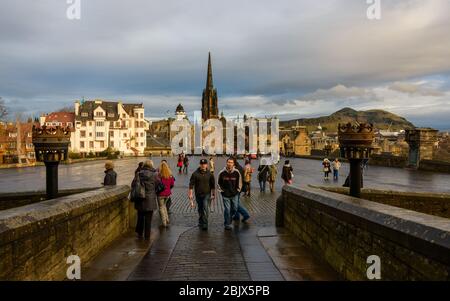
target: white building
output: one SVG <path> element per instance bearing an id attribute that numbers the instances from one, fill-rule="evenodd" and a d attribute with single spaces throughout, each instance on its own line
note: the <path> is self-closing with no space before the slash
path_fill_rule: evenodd
<path id="1" fill-rule="evenodd" d="M 71 139 L 71 151 L 79 153 L 96 153 L 101 152 L 110 147 L 115 150 L 119 151 L 124 155 L 133 155 L 144 154 L 144 150 L 146 146 L 146 131 L 149 127 L 149 123 L 144 118 L 144 108 L 143 104 L 124 104 L 121 102 L 113 102 L 98 100 L 81 102 L 75 101 L 75 132 Z"/>

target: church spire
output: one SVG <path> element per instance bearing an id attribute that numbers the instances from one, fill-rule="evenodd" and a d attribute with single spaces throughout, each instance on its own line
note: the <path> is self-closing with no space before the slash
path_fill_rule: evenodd
<path id="1" fill-rule="evenodd" d="M 208 67 L 207 74 L 206 89 L 212 89 L 213 87 L 212 69 L 211 59 L 211 55 L 209 51 L 208 58 Z"/>

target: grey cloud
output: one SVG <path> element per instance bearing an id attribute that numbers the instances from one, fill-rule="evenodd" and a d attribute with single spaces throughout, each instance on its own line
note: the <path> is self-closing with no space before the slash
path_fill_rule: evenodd
<path id="1" fill-rule="evenodd" d="M 443 94 L 445 93 L 441 91 L 430 87 L 428 87 L 422 84 L 417 84 L 405 82 L 396 82 L 389 86 L 389 89 L 399 92 L 408 94 L 413 95 L 432 96 L 436 97 L 445 95 Z"/>

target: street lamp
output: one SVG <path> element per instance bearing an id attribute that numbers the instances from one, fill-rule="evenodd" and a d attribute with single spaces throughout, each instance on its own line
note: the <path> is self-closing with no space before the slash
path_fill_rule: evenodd
<path id="1" fill-rule="evenodd" d="M 45 126 L 39 127 L 33 126 L 32 135 L 32 140 L 35 150 L 36 161 L 44 162 L 46 167 L 46 187 L 47 199 L 52 199 L 57 197 L 58 191 L 58 168 L 59 162 L 68 158 L 68 147 L 70 140 L 71 133 L 69 127 L 49 127 Z"/>
<path id="2" fill-rule="evenodd" d="M 350 122 L 345 125 L 338 124 L 338 135 L 341 157 L 344 157 L 348 159 L 350 163 L 350 175 L 349 179 L 350 183 L 350 195 L 359 198 L 361 194 L 361 187 L 362 177 L 361 164 L 363 160 L 369 159 L 373 149 L 373 145 L 372 145 L 374 136 L 373 129 L 373 125 L 364 123 L 353 125 Z"/>

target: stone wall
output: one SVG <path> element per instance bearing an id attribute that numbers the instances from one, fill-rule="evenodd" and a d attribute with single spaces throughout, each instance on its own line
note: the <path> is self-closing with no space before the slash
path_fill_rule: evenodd
<path id="1" fill-rule="evenodd" d="M 423 213 L 448 218 L 450 218 L 450 194 L 438 193 L 428 193 L 406 192 L 393 191 L 369 189 L 361 189 L 361 198 L 371 201 L 388 205 L 398 207 Z M 324 190 L 347 195 L 349 194 L 349 188 L 337 187 L 316 187 Z"/>
<path id="2" fill-rule="evenodd" d="M 313 252 L 327 261 L 343 278 L 351 280 L 367 280 L 367 258 L 371 255 L 378 255 L 381 260 L 381 274 L 382 280 L 450 280 L 450 219 L 443 218 L 377 203 L 344 195 L 307 187 L 285 186 L 279 201 L 284 204 L 276 207 L 283 210 L 282 220 L 277 220 L 278 225 L 282 224 L 313 250 Z"/>
<path id="3" fill-rule="evenodd" d="M 0 280 L 61 280 L 65 279 L 68 266 L 66 262 L 68 255 L 78 255 L 81 260 L 81 267 L 94 257 L 104 248 L 129 229 L 135 220 L 135 211 L 127 198 L 129 191 L 129 186 L 108 187 L 6 210 L 0 211 Z"/>
<path id="4" fill-rule="evenodd" d="M 379 155 L 372 155 L 368 163 L 370 165 L 382 166 L 391 167 L 403 168 L 407 166 L 408 158 L 406 157 L 389 155 L 385 154 L 381 154 Z"/>
<path id="5" fill-rule="evenodd" d="M 446 173 L 450 173 L 450 162 L 439 161 L 433 160 L 421 160 L 419 164 L 419 169 L 429 171 Z"/>
<path id="6" fill-rule="evenodd" d="M 30 192 L 0 193 L 0 211 L 8 209 L 27 205 L 46 200 L 46 191 L 32 191 Z M 94 187 L 90 188 L 68 189 L 58 191 L 58 197 L 62 197 L 68 195 L 80 193 L 96 189 L 100 187 Z"/>

